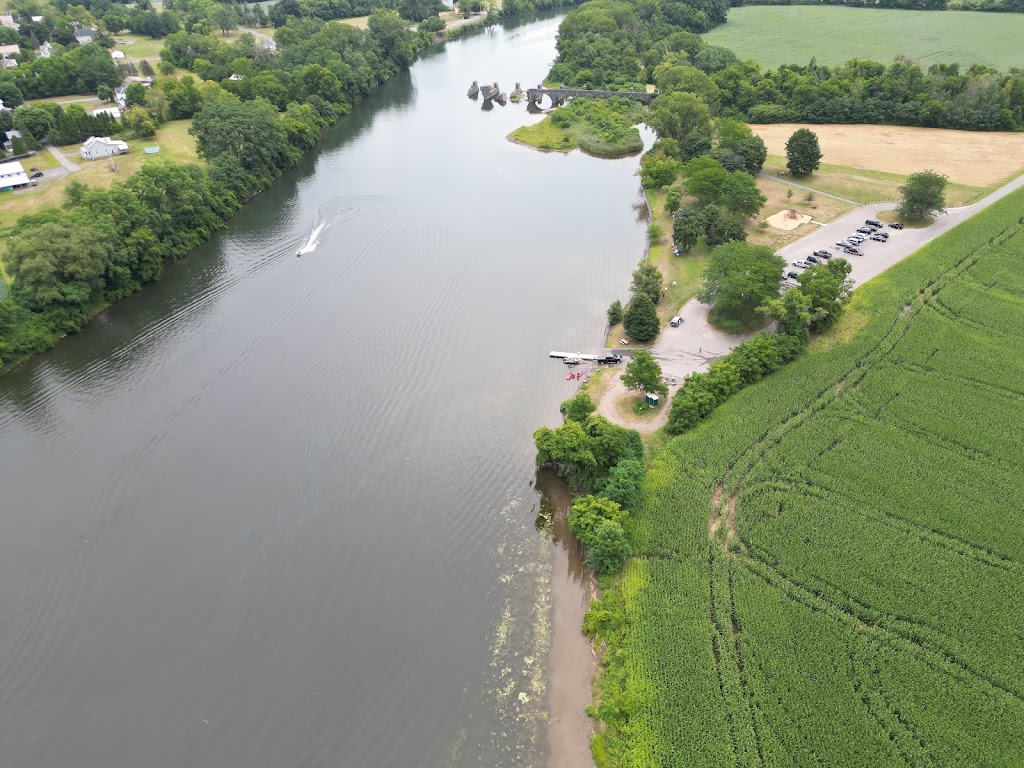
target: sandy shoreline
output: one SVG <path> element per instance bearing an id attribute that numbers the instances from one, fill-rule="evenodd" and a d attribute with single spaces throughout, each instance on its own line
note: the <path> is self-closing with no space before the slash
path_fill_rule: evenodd
<path id="1" fill-rule="evenodd" d="M 551 583 L 552 609 L 552 638 L 549 656 L 548 723 L 549 767 L 554 768 L 595 768 L 589 744 L 594 733 L 593 724 L 585 709 L 592 701 L 591 682 L 596 670 L 596 658 L 591 643 L 582 633 L 582 619 L 597 588 L 592 574 L 585 567 L 582 549 L 568 530 L 568 512 L 573 496 L 562 480 L 552 477 L 550 483 L 545 482 L 545 491 L 554 511 L 553 524 L 556 548 L 553 560 Z"/>

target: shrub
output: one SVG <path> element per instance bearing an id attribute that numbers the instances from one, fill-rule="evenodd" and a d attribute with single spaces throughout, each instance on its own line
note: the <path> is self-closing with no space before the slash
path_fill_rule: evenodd
<path id="1" fill-rule="evenodd" d="M 599 574 L 615 573 L 622 569 L 632 554 L 631 550 L 622 527 L 618 522 L 610 521 L 604 521 L 599 524 L 594 531 L 591 543 L 588 547 L 588 564 L 592 570 Z"/>

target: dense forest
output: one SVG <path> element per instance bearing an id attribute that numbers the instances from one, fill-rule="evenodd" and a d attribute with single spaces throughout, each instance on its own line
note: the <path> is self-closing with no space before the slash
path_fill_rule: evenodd
<path id="1" fill-rule="evenodd" d="M 869 123 L 979 130 L 1020 130 L 1024 125 L 1024 71 L 1014 70 L 1004 73 L 983 66 L 933 65 L 924 71 L 914 62 L 898 59 L 889 64 L 854 59 L 839 67 L 826 67 L 813 62 L 764 71 L 754 62 L 741 62 L 730 50 L 705 43 L 697 34 L 725 21 L 728 8 L 724 2 L 703 0 L 690 4 L 668 0 L 591 0 L 570 13 L 559 28 L 558 57 L 548 78 L 578 87 L 635 89 L 652 82 L 664 94 L 668 90 L 692 93 L 704 100 L 713 115 L 755 122 Z"/>

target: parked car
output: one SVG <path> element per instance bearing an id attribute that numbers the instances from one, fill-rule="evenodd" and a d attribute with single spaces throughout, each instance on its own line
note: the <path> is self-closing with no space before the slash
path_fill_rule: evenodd
<path id="1" fill-rule="evenodd" d="M 833 255 L 829 251 L 825 250 L 819 250 L 812 252 L 814 256 L 827 259 Z"/>
<path id="2" fill-rule="evenodd" d="M 789 271 L 786 275 L 786 277 L 793 280 L 797 280 L 799 277 L 799 273 L 795 271 Z"/>
<path id="3" fill-rule="evenodd" d="M 865 237 L 859 236 L 853 236 L 848 239 L 849 244 L 854 245 L 859 245 L 864 242 Z"/>
<path id="4" fill-rule="evenodd" d="M 846 249 L 845 248 L 845 252 L 851 255 L 859 256 L 863 256 L 864 252 L 860 249 L 855 247 L 851 247 Z"/>
<path id="5" fill-rule="evenodd" d="M 821 262 L 820 261 L 817 257 L 813 256 L 808 256 L 806 260 L 808 262 L 811 264 L 818 264 Z"/>
<path id="6" fill-rule="evenodd" d="M 603 365 L 614 365 L 620 363 L 622 359 L 620 355 L 612 353 L 607 355 L 598 357 L 597 362 Z"/>
<path id="7" fill-rule="evenodd" d="M 683 318 L 679 316 L 673 316 L 670 321 L 670 325 L 673 327 L 677 327 L 684 322 Z"/>
<path id="8" fill-rule="evenodd" d="M 871 240 L 886 243 L 888 238 L 884 236 L 881 232 L 880 234 L 875 234 L 870 237 Z"/>
<path id="9" fill-rule="evenodd" d="M 36 171 L 29 176 L 30 179 L 36 179 L 40 178 L 44 175 L 42 171 Z"/>
<path id="10" fill-rule="evenodd" d="M 875 228 L 866 226 L 864 226 L 857 228 L 857 232 L 868 235 L 875 233 Z"/>
<path id="11" fill-rule="evenodd" d="M 848 240 L 844 239 L 836 243 L 837 246 L 844 249 L 851 246 L 853 244 Z"/>
<path id="12" fill-rule="evenodd" d="M 898 222 L 893 222 L 895 223 L 890 223 L 888 226 L 893 229 L 900 230 L 904 229 L 904 225 Z"/>
<path id="13" fill-rule="evenodd" d="M 874 227 L 877 229 L 881 229 L 884 225 L 878 220 L 872 219 L 865 220 L 865 225 Z"/>
<path id="14" fill-rule="evenodd" d="M 797 267 L 803 268 L 807 268 L 810 264 L 808 262 L 801 260 L 795 260 L 792 264 Z"/>

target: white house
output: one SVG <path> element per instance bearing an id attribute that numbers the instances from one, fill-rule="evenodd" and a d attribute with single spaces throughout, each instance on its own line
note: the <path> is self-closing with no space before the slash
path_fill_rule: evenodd
<path id="1" fill-rule="evenodd" d="M 122 60 L 125 58 L 125 54 L 123 51 L 112 49 L 110 52 L 111 58 L 115 60 Z"/>
<path id="2" fill-rule="evenodd" d="M 0 190 L 5 191 L 30 185 L 29 179 L 20 162 L 16 161 L 12 161 L 0 164 Z"/>
<path id="3" fill-rule="evenodd" d="M 128 86 L 134 83 L 138 83 L 149 88 L 152 84 L 152 78 L 135 76 L 130 76 L 125 78 L 121 85 L 116 88 L 114 92 L 114 96 L 117 103 L 123 109 L 126 105 L 126 91 Z"/>
<path id="4" fill-rule="evenodd" d="M 104 114 L 109 115 L 116 120 L 120 120 L 121 116 L 121 111 L 116 107 L 109 107 L 95 110 L 91 112 L 91 115 L 97 117 Z"/>
<path id="5" fill-rule="evenodd" d="M 94 42 L 95 39 L 98 33 L 95 29 L 85 28 L 75 29 L 74 35 L 78 43 L 82 45 Z"/>
<path id="6" fill-rule="evenodd" d="M 120 140 L 115 140 L 108 137 L 94 137 L 89 138 L 81 147 L 80 154 L 83 159 L 92 160 L 119 155 L 127 154 L 129 150 L 127 143 Z"/>
<path id="7" fill-rule="evenodd" d="M 7 139 L 3 143 L 3 148 L 8 152 L 13 152 L 13 139 L 16 138 L 21 139 L 22 135 L 20 131 L 16 130 L 11 130 L 6 132 Z"/>
<path id="8" fill-rule="evenodd" d="M 49 58 L 52 53 L 52 47 L 49 41 L 45 41 L 37 50 L 38 57 Z"/>

